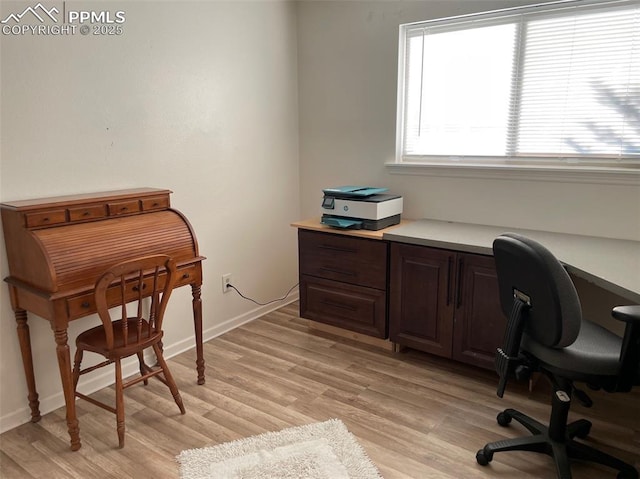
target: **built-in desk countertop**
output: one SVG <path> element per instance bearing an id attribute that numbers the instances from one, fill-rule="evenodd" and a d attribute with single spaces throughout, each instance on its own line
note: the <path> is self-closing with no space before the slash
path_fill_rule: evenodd
<path id="1" fill-rule="evenodd" d="M 411 220 L 402 220 L 400 224 L 391 226 L 380 230 L 375 231 L 362 229 L 345 229 L 337 228 L 323 224 L 320 217 L 316 217 L 310 219 L 298 221 L 291 223 L 291 226 L 301 229 L 344 235 L 349 236 L 353 236 L 367 239 L 382 240 L 385 232 L 389 232 L 404 225 L 408 224 Z"/>
<path id="2" fill-rule="evenodd" d="M 640 241 L 624 240 L 503 227 L 490 226 L 422 219 L 410 222 L 384 232 L 383 239 L 392 241 L 487 255 L 492 255 L 492 242 L 496 237 L 505 232 L 517 233 L 531 238 L 543 244 L 564 264 L 569 272 L 635 303 L 640 304 Z"/>

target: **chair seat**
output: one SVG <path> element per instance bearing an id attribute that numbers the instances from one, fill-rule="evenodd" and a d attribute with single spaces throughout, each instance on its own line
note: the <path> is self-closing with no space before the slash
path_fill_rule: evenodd
<path id="1" fill-rule="evenodd" d="M 107 347 L 105 328 L 101 324 L 82 333 L 77 337 L 76 342 L 77 347 L 100 354 L 107 358 L 114 357 L 126 357 L 134 354 L 147 348 L 161 340 L 162 336 L 162 332 L 158 332 L 149 334 L 150 327 L 148 321 L 143 319 L 141 335 L 144 339 L 140 342 L 138 340 L 138 326 L 137 319 L 127 319 L 128 327 L 128 344 L 125 346 L 122 324 L 121 320 L 113 321 L 114 345 L 114 349 L 110 350 Z"/>
<path id="2" fill-rule="evenodd" d="M 620 352 L 622 348 L 622 339 L 614 333 L 595 323 L 583 319 L 578 337 L 574 343 L 564 348 L 550 348 L 542 345 L 524 334 L 522 340 L 522 348 L 550 367 L 557 368 L 566 373 L 572 372 L 578 375 L 617 376 L 620 369 Z"/>

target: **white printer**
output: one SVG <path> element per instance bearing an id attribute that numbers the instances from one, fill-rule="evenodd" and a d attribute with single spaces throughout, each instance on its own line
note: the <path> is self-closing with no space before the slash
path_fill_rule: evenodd
<path id="1" fill-rule="evenodd" d="M 400 223 L 403 206 L 403 199 L 400 195 L 385 194 L 388 188 L 380 188 L 356 186 L 343 186 L 339 187 L 323 189 L 322 216 L 321 222 L 326 225 L 344 229 L 356 229 L 379 230 Z"/>

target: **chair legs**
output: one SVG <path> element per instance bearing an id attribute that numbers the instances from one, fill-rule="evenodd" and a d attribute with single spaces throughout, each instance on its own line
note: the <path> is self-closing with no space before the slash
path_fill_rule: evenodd
<path id="1" fill-rule="evenodd" d="M 185 410 L 182 399 L 174 379 L 170 372 L 166 362 L 163 356 L 162 350 L 158 344 L 154 344 L 153 348 L 158 360 L 158 363 L 164 374 L 165 380 L 166 378 L 166 383 L 170 390 L 174 399 L 180 410 L 181 414 L 185 414 Z"/>
<path id="2" fill-rule="evenodd" d="M 116 382 L 115 386 L 116 392 L 116 426 L 119 443 L 119 448 L 123 448 L 125 439 L 125 425 L 124 402 L 124 390 L 122 377 L 121 360 L 122 359 L 118 358 L 115 361 L 115 368 Z"/>
<path id="3" fill-rule="evenodd" d="M 123 448 L 125 439 L 125 424 L 124 401 L 124 389 L 134 383 L 123 384 L 122 372 L 120 359 L 115 359 L 116 377 L 116 425 L 119 443 L 119 448 Z M 170 390 L 174 399 L 180 410 L 181 414 L 185 414 L 185 409 L 175 381 L 172 376 L 159 346 L 156 344 L 152 346 L 158 360 L 159 365 L 166 381 L 165 383 Z M 143 359 L 143 352 L 137 353 L 140 367 L 140 373 L 143 379 L 145 385 L 148 384 L 148 372 Z"/>
<path id="4" fill-rule="evenodd" d="M 477 462 L 481 465 L 487 465 L 493 458 L 494 452 L 499 452 L 517 450 L 543 453 L 552 457 L 555 462 L 558 479 L 571 479 L 570 459 L 575 459 L 594 462 L 619 470 L 618 479 L 638 479 L 638 473 L 634 467 L 612 456 L 585 444 L 577 442 L 573 438 L 584 438 L 590 433 L 591 423 L 583 418 L 567 425 L 559 425 L 550 421 L 550 428 L 514 409 L 507 409 L 497 415 L 497 423 L 505 427 L 514 419 L 528 429 L 533 434 L 529 436 L 487 443 L 476 455 Z M 552 417 L 559 412 L 552 410 Z M 564 407 L 554 404 L 552 408 Z M 562 431 L 559 437 L 557 431 Z"/>
<path id="5" fill-rule="evenodd" d="M 140 376 L 144 376 L 146 373 L 145 365 L 146 367 L 146 365 L 144 361 L 144 356 L 142 352 L 138 352 L 137 355 L 139 363 Z M 145 386 L 148 385 L 148 380 L 146 379 L 145 378 L 143 382 Z"/>
<path id="6" fill-rule="evenodd" d="M 167 385 L 176 403 L 180 410 L 181 414 L 185 414 L 185 410 L 182 399 L 174 379 L 170 372 L 162 353 L 162 349 L 156 344 L 152 346 L 157 358 L 159 368 L 152 368 L 146 365 L 144 361 L 142 352 L 137 353 L 141 376 L 133 380 L 126 383 L 123 382 L 121 358 L 117 358 L 113 360 L 115 367 L 115 408 L 77 392 L 77 385 L 81 374 L 91 371 L 99 367 L 109 364 L 112 361 L 106 361 L 98 365 L 88 368 L 85 371 L 81 370 L 81 364 L 83 356 L 83 350 L 78 348 L 74 357 L 73 379 L 74 389 L 76 396 L 87 400 L 92 403 L 112 412 L 116 414 L 116 426 L 118 437 L 119 448 L 123 448 L 125 441 L 125 421 L 124 398 L 124 389 L 141 381 L 146 385 L 149 377 L 155 376 L 161 381 Z"/>
<path id="7" fill-rule="evenodd" d="M 77 385 L 79 380 L 81 363 L 83 356 L 83 350 L 79 348 L 76 351 L 74 359 L 73 378 L 74 394 L 77 389 Z"/>

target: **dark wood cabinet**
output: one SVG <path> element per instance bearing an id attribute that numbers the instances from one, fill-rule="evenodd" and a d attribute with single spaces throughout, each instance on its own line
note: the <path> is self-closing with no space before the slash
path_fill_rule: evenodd
<path id="1" fill-rule="evenodd" d="M 497 276 L 493 257 L 466 253 L 458 253 L 457 258 L 459 270 L 457 279 L 459 291 L 454 317 L 453 346 L 452 357 L 457 360 L 494 370 L 494 361 L 496 349 L 501 345 L 506 328 L 507 320 L 500 306 L 499 300 Z"/>
<path id="2" fill-rule="evenodd" d="M 375 237 L 345 233 L 331 230 L 321 231 L 300 227 L 298 231 L 299 249 L 300 317 L 376 338 L 388 339 L 394 343 L 493 370 L 496 347 L 501 345 L 507 322 L 499 306 L 498 285 L 493 256 L 484 255 L 383 240 L 380 235 Z"/>
<path id="3" fill-rule="evenodd" d="M 391 243 L 390 305 L 390 339 L 394 342 L 430 353 L 450 357 L 452 349 L 451 341 L 453 326 L 451 319 L 453 312 L 453 279 L 452 270 L 454 266 L 455 253 L 447 251 L 417 246 Z"/>
<path id="4" fill-rule="evenodd" d="M 300 309 L 301 317 L 321 322 L 378 338 L 387 338 L 387 289 L 388 267 L 388 245 L 387 241 L 298 229 L 299 247 Z"/>
<path id="5" fill-rule="evenodd" d="M 392 242 L 390 247 L 389 332 L 390 340 L 399 344 L 474 365 L 492 369 L 496 350 L 502 342 L 506 321 L 499 304 L 497 277 L 493 257 L 420 246 Z"/>

